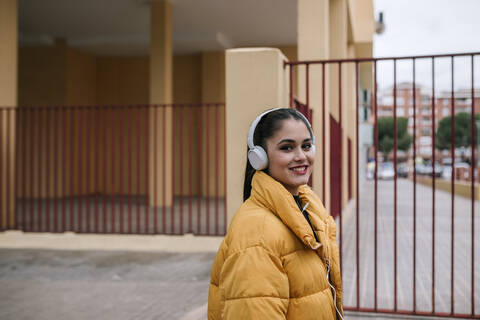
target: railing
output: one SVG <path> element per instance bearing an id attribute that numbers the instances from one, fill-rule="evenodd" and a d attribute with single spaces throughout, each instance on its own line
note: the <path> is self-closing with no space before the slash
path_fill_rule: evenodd
<path id="1" fill-rule="evenodd" d="M 131 233 L 140 234 L 176 234 L 193 233 L 199 235 L 224 235 L 226 228 L 225 195 L 225 109 L 223 103 L 195 104 L 116 106 L 48 107 L 36 107 L 0 108 L 0 124 L 5 124 L 2 142 L 13 143 L 15 148 L 1 145 L 1 150 L 15 150 L 14 161 L 4 164 L 4 171 L 16 176 L 0 190 L 0 198 L 9 189 L 10 195 L 2 198 L 15 203 L 13 213 L 0 205 L 0 215 L 14 222 L 3 229 L 17 229 L 29 232 Z"/>
<path id="2" fill-rule="evenodd" d="M 294 106 L 295 97 L 303 96 L 306 108 L 314 109 L 322 128 L 316 132 L 322 160 L 322 190 L 321 198 L 325 201 L 326 177 L 325 163 L 328 151 L 330 155 L 330 210 L 333 215 L 346 205 L 345 187 L 339 186 L 342 176 L 354 169 L 354 213 L 343 212 L 339 219 L 339 233 L 345 309 L 354 311 L 480 319 L 480 298 L 477 290 L 480 280 L 478 242 L 478 203 L 475 199 L 475 179 L 471 179 L 469 200 L 455 195 L 455 173 L 451 175 L 449 192 L 436 190 L 436 175 L 431 175 L 431 188 L 416 183 L 417 174 L 414 163 L 419 153 L 417 115 L 423 105 L 429 104 L 432 119 L 430 124 L 432 141 L 429 158 L 432 164 L 437 162 L 435 149 L 436 107 L 438 90 L 447 91 L 450 101 L 450 115 L 455 114 L 455 94 L 458 90 L 468 88 L 472 139 L 470 164 L 477 163 L 474 115 L 480 113 L 480 97 L 474 83 L 480 78 L 480 52 L 473 53 L 380 58 L 348 59 L 286 62 L 292 80 L 297 71 L 299 81 L 303 81 L 305 91 L 295 93 L 292 84 L 290 88 L 290 105 Z M 413 106 L 413 135 L 413 157 L 410 161 L 410 179 L 397 179 L 397 86 L 399 73 L 403 83 L 410 86 Z M 390 90 L 392 98 L 393 136 L 393 161 L 394 173 L 391 181 L 379 180 L 379 153 L 377 96 L 381 89 Z M 374 156 L 373 180 L 368 181 L 364 163 L 360 171 L 360 162 L 370 153 Z M 359 151 L 371 138 L 360 136 L 360 126 L 373 126 L 371 149 Z M 360 99 L 362 95 L 366 108 L 372 111 L 373 116 L 363 122 L 359 122 Z M 342 146 L 349 138 L 354 142 L 354 151 L 343 164 Z M 455 134 L 451 134 L 451 172 L 455 172 Z M 339 132 L 330 131 L 330 141 L 326 141 L 325 129 L 330 117 L 330 128 L 340 125 Z M 360 89 L 369 91 L 372 97 L 370 106 L 366 94 L 360 95 Z M 327 113 L 327 105 L 334 109 L 335 115 Z M 462 66 L 455 74 L 455 63 Z M 451 132 L 456 132 L 452 117 Z M 418 97 L 430 100 L 419 103 Z M 352 177 L 348 177 L 348 184 L 353 184 Z M 361 77 L 360 69 L 368 74 Z M 348 93 L 355 97 L 348 101 Z M 373 79 L 373 84 L 368 84 L 369 79 Z M 351 122 L 344 118 L 353 117 Z M 311 88 L 311 82 L 318 85 Z"/>

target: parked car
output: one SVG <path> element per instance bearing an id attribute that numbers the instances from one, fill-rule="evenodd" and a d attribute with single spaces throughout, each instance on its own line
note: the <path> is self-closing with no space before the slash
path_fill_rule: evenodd
<path id="1" fill-rule="evenodd" d="M 452 175 L 452 167 L 450 162 L 449 164 L 447 164 L 442 167 L 442 172 L 441 176 L 443 179 L 450 180 Z M 460 168 L 465 168 L 464 175 L 465 175 L 465 179 L 468 174 L 467 170 L 469 169 L 470 165 L 467 163 L 464 162 L 454 163 L 455 169 Z"/>
<path id="2" fill-rule="evenodd" d="M 395 177 L 395 173 L 393 163 L 389 162 L 384 162 L 379 166 L 378 175 L 379 179 L 389 180 L 394 178 Z"/>
<path id="3" fill-rule="evenodd" d="M 407 163 L 405 162 L 397 164 L 397 175 L 398 177 L 407 178 L 408 176 L 409 168 Z"/>

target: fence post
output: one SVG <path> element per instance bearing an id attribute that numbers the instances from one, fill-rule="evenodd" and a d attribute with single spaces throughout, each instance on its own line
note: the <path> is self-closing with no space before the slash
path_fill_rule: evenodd
<path id="1" fill-rule="evenodd" d="M 288 107 L 288 68 L 284 68 L 285 57 L 280 50 L 271 48 L 249 48 L 247 49 L 232 49 L 226 51 L 226 112 L 227 192 L 226 196 L 227 206 L 227 221 L 230 222 L 235 212 L 243 201 L 243 183 L 246 159 L 248 127 L 258 114 L 267 109 L 280 106 Z"/>

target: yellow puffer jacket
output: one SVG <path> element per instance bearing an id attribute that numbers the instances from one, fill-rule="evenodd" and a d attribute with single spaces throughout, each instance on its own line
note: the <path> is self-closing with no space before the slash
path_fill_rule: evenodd
<path id="1" fill-rule="evenodd" d="M 303 205 L 309 203 L 307 210 L 309 217 L 320 243 L 316 241 L 312 229 L 300 211 L 292 195 L 278 182 L 263 172 L 256 172 L 252 181 L 252 190 L 250 198 L 245 201 L 233 218 L 226 235 L 220 247 L 212 267 L 208 306 L 208 319 L 336 319 L 332 290 L 327 281 L 327 260 L 330 265 L 330 281 L 335 290 L 337 307 L 343 316 L 342 291 L 335 221 L 328 215 L 320 200 L 307 185 L 299 188 L 299 195 Z"/>

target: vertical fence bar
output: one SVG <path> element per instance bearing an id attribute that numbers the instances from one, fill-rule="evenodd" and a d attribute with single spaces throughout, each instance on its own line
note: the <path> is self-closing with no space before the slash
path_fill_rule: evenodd
<path id="1" fill-rule="evenodd" d="M 356 157 L 355 155 L 356 163 L 356 219 L 355 223 L 356 227 L 356 287 L 356 308 L 359 309 L 360 307 L 360 277 L 359 246 L 359 227 L 360 219 L 359 212 L 360 214 L 359 206 L 360 202 L 359 199 L 360 195 L 359 182 L 359 63 L 355 61 L 355 97 L 356 115 L 355 113 L 356 121 Z"/>
<path id="2" fill-rule="evenodd" d="M 342 64 L 340 61 L 338 64 L 339 81 L 338 83 L 339 89 L 338 88 L 339 100 L 339 117 L 340 137 L 339 142 L 340 140 L 340 153 L 339 151 L 341 161 L 340 168 L 339 176 L 340 184 L 340 189 L 339 202 L 340 200 L 339 208 L 340 212 L 339 213 L 340 217 L 339 220 L 340 226 L 339 231 L 340 245 L 339 249 L 340 255 L 340 269 L 342 272 L 343 268 L 343 217 L 342 213 L 343 203 L 343 174 L 342 170 L 343 164 L 343 137 L 342 114 Z"/>
<path id="3" fill-rule="evenodd" d="M 22 230 L 25 231 L 27 230 L 26 219 L 26 200 L 28 199 L 26 193 L 26 180 L 27 176 L 26 165 L 27 136 L 27 132 L 31 132 L 28 130 L 27 113 L 27 109 L 21 107 L 20 111 L 22 115 L 21 119 L 21 124 L 19 127 L 19 132 L 22 132 L 21 138 L 22 152 L 22 157 L 21 161 L 22 165 L 22 183 L 21 181 L 22 189 L 22 196 L 23 198 L 21 202 L 22 206 Z"/>
<path id="4" fill-rule="evenodd" d="M 128 165 L 127 163 L 128 171 L 128 234 L 132 233 L 132 162 L 133 144 L 132 125 L 133 117 L 132 113 L 134 112 L 132 106 L 127 108 L 127 113 L 130 117 L 127 117 L 128 121 L 128 135 L 129 139 L 128 144 Z"/>
<path id="5" fill-rule="evenodd" d="M 19 174 L 20 170 L 18 162 L 19 158 L 19 143 L 16 142 L 20 140 L 19 126 L 20 120 L 20 110 L 17 105 L 13 110 L 13 119 L 15 139 L 14 144 L 14 169 L 13 175 L 14 187 L 13 191 L 14 211 L 13 210 L 14 218 L 14 228 L 19 231 L 19 219 L 20 221 L 19 213 L 20 213 L 18 201 L 19 197 L 19 189 L 18 191 L 19 183 Z"/>
<path id="6" fill-rule="evenodd" d="M 42 187 L 43 183 L 42 179 L 43 167 L 42 158 L 43 158 L 41 153 L 42 149 L 42 127 L 41 125 L 43 113 L 43 108 L 39 107 L 38 109 L 37 130 L 37 153 L 38 157 L 37 164 L 38 165 L 37 170 L 37 195 L 38 199 L 37 203 L 38 215 L 39 219 L 38 220 L 38 226 L 37 230 L 41 232 L 44 231 L 43 224 L 43 220 L 42 195 Z"/>
<path id="7" fill-rule="evenodd" d="M 374 95 L 375 115 L 374 136 L 375 144 L 374 142 L 375 171 L 374 178 L 375 176 L 374 185 L 374 310 L 377 311 L 377 222 L 378 212 L 377 208 L 378 200 L 378 156 L 377 158 L 378 150 L 378 122 L 377 89 L 377 64 L 375 59 L 374 64 Z"/>
<path id="8" fill-rule="evenodd" d="M 64 106 L 62 109 L 62 137 L 61 135 L 62 143 L 62 232 L 65 232 L 67 227 L 66 225 L 67 213 L 66 211 L 67 199 L 68 194 L 66 193 L 67 187 L 67 182 L 66 178 L 67 174 L 67 169 L 66 165 L 67 161 L 67 127 L 68 115 L 67 113 L 68 109 Z M 33 137 L 30 137 L 31 142 Z M 32 132 L 30 129 L 30 133 Z"/>
<path id="9" fill-rule="evenodd" d="M 171 183 L 172 189 L 172 201 L 171 212 L 170 229 L 170 233 L 173 234 L 174 232 L 174 224 L 175 220 L 174 218 L 175 196 L 175 109 L 173 105 L 172 108 L 172 118 L 171 123 L 172 127 L 171 132 L 172 134 L 171 138 L 172 148 L 172 153 L 171 157 L 172 161 L 172 179 Z"/>
<path id="10" fill-rule="evenodd" d="M 34 153 L 35 155 L 34 148 L 34 140 L 37 136 L 35 133 L 35 110 L 33 107 L 28 109 L 29 113 L 30 125 L 30 129 L 29 131 L 30 135 L 29 139 L 30 161 L 30 177 L 29 175 L 30 181 L 30 206 L 29 210 L 30 220 L 30 226 L 29 231 L 34 231 L 34 221 L 35 217 L 34 206 L 35 199 L 34 190 L 34 181 L 35 183 L 34 174 Z"/>
<path id="11" fill-rule="evenodd" d="M 471 192 L 471 312 L 472 318 L 475 314 L 475 306 L 474 293 L 475 283 L 474 279 L 475 263 L 475 244 L 474 240 L 475 222 L 474 207 L 475 199 L 474 195 L 475 187 L 475 171 L 476 167 L 475 154 L 475 147 L 477 143 L 475 133 L 475 128 L 477 131 L 480 129 L 475 127 L 475 117 L 474 80 L 474 55 L 471 55 L 471 109 L 471 123 L 472 129 L 471 133 L 472 137 L 472 148 L 471 152 L 472 156 Z M 477 173 L 480 175 L 480 172 Z"/>
<path id="12" fill-rule="evenodd" d="M 2 137 L 3 133 L 3 115 L 5 112 L 3 107 L 0 107 L 0 137 Z M 3 152 L 4 146 L 2 142 L 0 145 L 0 173 L 2 173 L 3 167 Z M 0 199 L 2 198 L 3 194 L 4 185 L 3 180 L 3 175 L 1 175 L 0 178 Z M 3 203 L 0 203 L 0 230 L 2 230 L 3 232 L 1 217 L 2 217 Z M 6 227 L 5 225 L 5 229 L 7 229 Z M 2 140 L 0 140 L 0 141 L 4 141 Z"/>
<path id="13" fill-rule="evenodd" d="M 137 233 L 140 233 L 140 225 L 141 221 L 140 212 L 140 183 L 141 166 L 140 155 L 141 135 L 141 131 L 140 116 L 141 106 L 137 105 L 135 108 L 136 130 L 137 139 L 136 148 L 136 157 L 137 155 L 136 168 L 137 181 L 136 185 L 137 189 L 136 202 L 137 203 L 136 210 L 136 227 Z"/>
<path id="14" fill-rule="evenodd" d="M 218 124 L 218 104 L 214 105 L 215 115 L 215 144 L 214 142 L 215 148 L 215 174 L 215 235 L 218 235 L 218 228 L 219 220 L 218 222 L 219 215 L 218 208 L 219 192 L 218 187 L 219 173 L 218 169 L 219 167 L 219 161 L 218 163 L 219 158 L 218 147 L 219 143 Z"/>
<path id="15" fill-rule="evenodd" d="M 454 315 L 454 222 L 455 224 L 454 215 L 454 202 L 455 188 L 454 181 L 456 173 L 454 169 L 455 161 L 455 126 L 454 119 L 455 111 L 454 88 L 454 58 L 455 57 L 451 56 L 451 139 L 452 161 L 451 197 L 451 284 L 450 288 L 451 300 L 451 309 L 450 314 Z"/>
<path id="16" fill-rule="evenodd" d="M 306 102 L 307 114 L 310 109 L 309 98 L 309 65 L 310 64 L 306 63 L 306 72 L 305 76 L 306 90 Z M 310 122 L 312 122 L 312 119 L 310 119 Z"/>
<path id="17" fill-rule="evenodd" d="M 158 105 L 153 105 L 153 136 L 154 134 L 153 141 L 153 169 L 154 175 L 153 184 L 154 200 L 153 198 L 154 208 L 154 229 L 153 233 L 156 234 L 158 233 L 158 212 L 157 214 L 158 200 L 157 194 L 158 188 L 158 182 L 157 184 L 158 178 L 157 163 L 158 139 L 157 135 L 158 127 L 158 122 L 157 113 Z M 162 176 L 162 180 L 166 179 Z"/>
<path id="18" fill-rule="evenodd" d="M 124 196 L 124 192 L 123 187 L 124 189 L 123 181 L 124 183 L 123 167 L 124 149 L 123 151 L 124 143 L 124 122 L 125 106 L 122 106 L 118 109 L 119 113 L 119 140 L 118 138 L 119 149 L 119 195 L 118 193 L 119 199 L 119 233 L 124 233 L 124 215 L 123 210 Z"/>
<path id="19" fill-rule="evenodd" d="M 10 121 L 11 115 L 11 107 L 7 107 L 5 110 L 6 120 L 6 147 L 5 145 L 6 153 L 5 151 L 6 159 L 5 167 L 6 187 L 6 209 L 5 214 L 6 220 L 5 229 L 9 229 L 10 225 L 9 221 L 10 215 L 9 208 L 10 210 L 10 195 L 12 191 L 10 180 L 11 175 L 10 170 L 10 152 L 11 144 L 10 146 L 11 134 L 11 119 Z M 0 165 L 0 172 L 2 167 Z M 0 198 L 2 195 L 0 192 Z M 4 121 L 3 120 L 0 119 L 0 121 Z M 3 148 L 3 146 L 0 147 Z M 1 134 L 1 129 L 0 132 Z"/>
<path id="20" fill-rule="evenodd" d="M 206 169 L 206 222 L 207 233 L 209 236 L 210 232 L 210 201 L 209 203 L 210 189 L 209 169 L 210 163 L 210 126 L 209 122 L 210 114 L 210 104 L 207 104 L 206 107 L 206 161 L 205 165 Z"/>
<path id="21" fill-rule="evenodd" d="M 78 193 L 77 197 L 78 199 L 78 215 L 77 219 L 78 223 L 78 232 L 82 232 L 82 217 L 83 213 L 82 198 L 82 191 L 84 177 L 82 165 L 83 156 L 82 149 L 83 143 L 82 139 L 83 135 L 82 134 L 83 114 L 84 109 L 80 105 L 77 110 L 78 110 L 77 125 L 77 141 L 78 139 L 77 148 L 77 169 L 78 167 L 77 174 L 77 184 L 76 182 Z"/>
<path id="22" fill-rule="evenodd" d="M 45 189 L 46 198 L 45 196 L 46 206 L 46 231 L 51 233 L 50 224 L 50 162 L 51 164 L 50 157 L 50 123 L 49 119 L 51 107 L 47 107 L 45 110 L 45 128 L 46 138 L 45 144 L 46 158 L 45 169 L 46 173 L 45 180 L 45 185 L 46 191 Z"/>
<path id="23" fill-rule="evenodd" d="M 322 147 L 322 201 L 325 205 L 326 197 L 326 143 L 326 115 L 325 92 L 325 67 L 326 67 L 325 63 L 322 63 Z"/>
<path id="24" fill-rule="evenodd" d="M 394 145 L 393 149 L 394 153 L 394 310 L 397 311 L 397 114 L 396 116 L 397 108 L 397 76 L 396 72 L 397 62 L 394 58 L 394 86 L 393 90 L 394 102 L 393 108 L 394 107 L 393 113 L 394 121 Z"/>
<path id="25" fill-rule="evenodd" d="M 91 183 L 90 178 L 91 178 L 90 174 L 91 166 L 90 146 L 91 134 L 91 110 L 92 110 L 91 106 L 88 106 L 85 111 L 86 112 L 85 129 L 86 130 L 85 137 L 86 141 L 84 149 L 86 156 L 86 162 L 85 166 L 86 174 L 86 187 L 85 191 L 86 199 L 86 232 L 91 232 L 91 225 L 90 221 L 91 215 L 90 213 L 91 201 L 90 197 L 91 193 Z"/>
<path id="26" fill-rule="evenodd" d="M 107 106 L 103 108 L 103 156 L 103 171 L 102 169 L 103 177 L 103 210 L 102 221 L 103 219 L 102 225 L 103 233 L 107 233 L 107 207 L 106 200 L 108 192 L 107 183 L 107 115 L 108 111 Z"/>
<path id="27" fill-rule="evenodd" d="M 289 102 L 289 107 L 292 108 L 294 107 L 293 88 L 293 77 L 294 67 L 293 65 L 289 65 Z"/>
<path id="28" fill-rule="evenodd" d="M 149 153 L 150 137 L 149 132 L 150 128 L 149 123 L 149 118 L 150 120 L 149 114 L 151 107 L 150 105 L 145 105 L 145 134 L 146 136 L 144 140 L 145 142 L 145 199 L 145 221 L 146 219 L 145 226 L 145 232 L 146 234 L 150 233 L 150 226 L 149 222 L 150 218 L 149 189 Z"/>
<path id="29" fill-rule="evenodd" d="M 433 167 L 432 174 L 432 258 L 431 256 L 432 262 L 432 310 L 435 310 L 434 304 L 435 300 L 435 132 L 434 128 L 435 124 L 435 60 L 432 56 L 432 116 L 433 114 L 432 121 L 432 169 Z"/>
<path id="30" fill-rule="evenodd" d="M 224 188 L 224 226 L 223 235 L 227 234 L 226 233 L 227 223 L 227 181 L 227 168 L 226 149 L 227 151 L 226 144 L 226 111 L 225 104 L 222 104 L 223 110 L 223 116 L 224 130 L 223 134 L 224 140 L 224 154 L 223 158 L 224 162 L 224 182 L 223 180 Z"/>
<path id="31" fill-rule="evenodd" d="M 415 86 L 416 76 L 415 74 L 416 70 L 415 65 L 416 61 L 414 57 L 412 66 L 413 68 L 413 121 L 413 160 L 414 158 L 413 165 L 413 275 L 414 273 L 413 282 L 413 311 L 416 312 L 416 165 L 415 161 L 416 157 L 416 84 Z M 432 300 L 432 307 L 434 304 L 434 300 Z"/>
<path id="32" fill-rule="evenodd" d="M 162 107 L 162 146 L 163 150 L 162 155 L 162 233 L 166 234 L 166 214 L 167 216 L 166 209 L 166 107 L 164 104 Z"/>
<path id="33" fill-rule="evenodd" d="M 58 117 L 59 109 L 57 106 L 53 111 L 54 132 L 53 136 L 54 142 L 54 155 L 53 159 L 54 177 L 54 184 L 53 188 L 54 196 L 54 232 L 58 232 L 58 195 L 58 180 L 57 182 L 58 176 L 58 145 L 57 141 L 58 133 Z"/>
<path id="34" fill-rule="evenodd" d="M 203 154 L 200 152 L 203 150 L 202 145 L 202 129 L 201 131 L 202 123 L 202 116 L 201 109 L 202 111 L 201 105 L 198 105 L 197 112 L 197 153 L 198 151 L 197 160 L 198 158 L 197 167 L 198 176 L 197 179 L 197 204 L 198 202 L 197 209 L 197 233 L 201 235 L 201 210 L 202 204 L 201 200 L 202 188 L 202 160 Z"/>
<path id="35" fill-rule="evenodd" d="M 94 148 L 95 152 L 94 177 L 95 198 L 94 221 L 94 226 L 95 234 L 99 232 L 98 224 L 99 226 L 99 213 L 98 209 L 99 195 L 100 192 L 99 187 L 99 168 L 100 164 L 99 153 L 100 128 L 100 108 L 96 105 L 94 109 L 95 129 L 95 137 Z"/>
<path id="36" fill-rule="evenodd" d="M 180 116 L 179 123 L 179 181 L 180 179 L 179 188 L 180 208 L 180 234 L 183 234 L 183 168 L 184 164 L 183 157 L 183 119 L 184 105 L 182 104 L 183 105 L 179 105 L 179 118 Z"/>
<path id="37" fill-rule="evenodd" d="M 73 173 L 74 175 L 74 158 L 75 139 L 74 122 L 75 108 L 71 106 L 70 111 L 71 111 L 70 118 L 71 133 L 70 138 L 71 136 L 70 157 L 70 222 L 70 231 L 74 231 L 74 202 L 73 204 L 74 198 L 74 181 L 75 179 Z"/>
<path id="38" fill-rule="evenodd" d="M 193 234 L 192 219 L 192 176 L 193 172 L 192 167 L 192 142 L 193 138 L 192 134 L 192 130 L 193 120 L 192 122 L 193 114 L 193 105 L 189 105 L 189 111 L 188 138 L 188 193 L 188 232 Z"/>
<path id="39" fill-rule="evenodd" d="M 115 223 L 115 202 L 116 204 L 115 198 L 116 194 L 115 181 L 115 151 L 116 147 L 115 130 L 115 114 L 118 109 L 115 108 L 115 106 L 111 106 L 111 113 L 110 117 L 111 125 L 111 135 L 110 139 L 111 149 L 111 172 L 110 182 L 111 188 L 110 204 L 111 208 L 110 212 L 111 214 L 110 229 L 111 234 L 116 232 Z"/>

